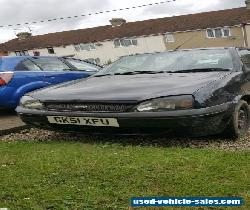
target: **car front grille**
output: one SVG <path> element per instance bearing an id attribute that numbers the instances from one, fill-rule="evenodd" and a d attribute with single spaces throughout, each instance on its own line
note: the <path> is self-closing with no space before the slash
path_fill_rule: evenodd
<path id="1" fill-rule="evenodd" d="M 48 111 L 55 111 L 64 112 L 73 111 L 92 112 L 126 112 L 133 108 L 133 106 L 136 104 L 118 104 L 100 103 L 45 103 L 44 105 Z"/>

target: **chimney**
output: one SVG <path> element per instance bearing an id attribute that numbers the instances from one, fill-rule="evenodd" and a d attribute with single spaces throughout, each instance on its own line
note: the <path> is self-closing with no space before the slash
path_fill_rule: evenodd
<path id="1" fill-rule="evenodd" d="M 112 18 L 110 21 L 110 22 L 113 27 L 120 26 L 126 23 L 126 20 L 122 18 Z"/>
<path id="2" fill-rule="evenodd" d="M 21 32 L 16 35 L 17 36 L 19 40 L 24 40 L 29 38 L 33 35 L 31 33 L 27 32 Z"/>
<path id="3" fill-rule="evenodd" d="M 250 0 L 246 0 L 245 2 L 246 4 L 246 8 L 249 9 L 250 9 Z"/>

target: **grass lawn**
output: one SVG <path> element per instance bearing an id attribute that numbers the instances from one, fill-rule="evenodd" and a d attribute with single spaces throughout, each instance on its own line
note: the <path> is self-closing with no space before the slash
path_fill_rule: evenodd
<path id="1" fill-rule="evenodd" d="M 129 199 L 134 196 L 239 196 L 245 198 L 245 206 L 237 209 L 250 209 L 250 152 L 244 151 L 222 151 L 214 149 L 194 149 L 170 148 L 146 146 L 123 146 L 119 144 L 92 144 L 77 142 L 0 142 L 0 208 L 7 207 L 14 210 L 29 210 L 60 209 L 109 210 L 129 209 Z M 237 208 L 215 208 L 219 209 L 235 209 Z M 213 209 L 211 208 L 194 208 L 198 209 Z M 165 208 L 169 209 L 180 209 L 178 208 Z"/>

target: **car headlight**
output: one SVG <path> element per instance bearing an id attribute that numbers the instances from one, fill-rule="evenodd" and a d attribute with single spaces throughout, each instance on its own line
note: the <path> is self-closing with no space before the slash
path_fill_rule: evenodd
<path id="1" fill-rule="evenodd" d="M 146 111 L 153 112 L 167 111 L 176 110 L 180 110 L 189 109 L 193 108 L 194 100 L 192 96 L 193 95 L 184 95 L 182 96 L 176 96 L 160 98 L 150 100 L 142 103 L 137 106 L 135 111 L 144 112 L 148 112 Z"/>
<path id="2" fill-rule="evenodd" d="M 20 106 L 25 107 L 23 108 L 36 109 L 43 109 L 44 107 L 42 103 L 38 100 L 30 96 L 23 96 L 20 101 Z"/>

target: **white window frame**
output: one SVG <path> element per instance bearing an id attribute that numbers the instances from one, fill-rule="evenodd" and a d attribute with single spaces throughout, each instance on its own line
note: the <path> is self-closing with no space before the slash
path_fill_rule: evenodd
<path id="1" fill-rule="evenodd" d="M 21 56 L 21 51 L 15 51 L 15 55 L 17 56 Z"/>
<path id="2" fill-rule="evenodd" d="M 21 50 L 19 51 L 15 51 L 15 55 L 18 56 L 29 56 L 29 51 L 27 50 Z"/>
<path id="3" fill-rule="evenodd" d="M 76 52 L 87 51 L 91 51 L 96 50 L 96 45 L 93 43 L 82 43 L 80 44 L 74 45 L 74 48 Z M 84 47 L 88 47 L 90 49 L 84 49 Z M 78 49 L 80 50 L 77 50 Z"/>
<path id="4" fill-rule="evenodd" d="M 113 40 L 113 44 L 115 48 L 126 47 L 134 47 L 138 46 L 138 40 L 135 38 L 118 38 Z M 126 45 L 128 46 L 122 44 L 122 42 L 124 43 L 125 41 L 129 41 L 130 43 L 130 45 Z M 119 41 L 119 46 L 117 46 L 115 45 L 115 41 Z M 137 44 L 134 44 L 135 43 Z"/>
<path id="5" fill-rule="evenodd" d="M 218 27 L 216 28 L 207 28 L 206 30 L 206 34 L 207 38 L 211 39 L 226 38 L 230 37 L 231 36 L 231 32 L 230 27 Z M 220 37 L 216 37 L 215 35 L 215 31 L 216 29 L 220 29 L 222 34 L 222 36 Z M 213 35 L 215 36 L 211 37 L 210 37 L 208 33 L 208 30 L 212 30 L 213 31 Z M 224 31 L 225 29 L 229 31 L 229 35 L 227 36 L 226 37 Z"/>
<path id="6" fill-rule="evenodd" d="M 166 42 L 171 42 L 169 43 L 173 42 L 171 43 L 175 42 L 175 38 L 173 33 L 165 33 L 164 37 L 165 37 Z M 167 36 L 171 36 L 170 40 L 169 38 L 168 40 L 169 37 Z"/>

